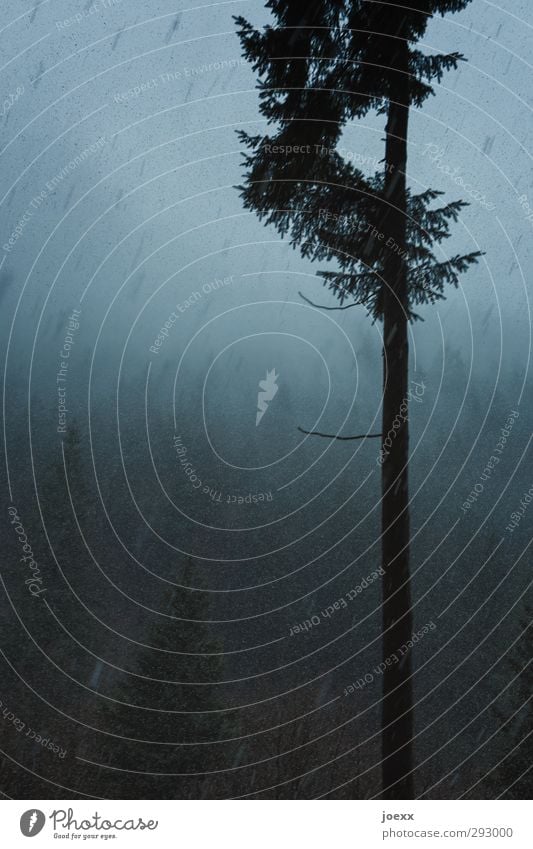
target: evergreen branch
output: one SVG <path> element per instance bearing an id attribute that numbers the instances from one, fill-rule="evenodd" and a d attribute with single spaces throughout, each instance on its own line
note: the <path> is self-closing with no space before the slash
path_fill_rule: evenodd
<path id="1" fill-rule="evenodd" d="M 333 311 L 336 310 L 345 310 L 365 303 L 365 299 L 347 305 L 341 306 L 330 306 L 320 305 L 313 302 L 301 293 L 299 290 L 298 293 L 302 299 L 315 308 Z"/>
<path id="2" fill-rule="evenodd" d="M 315 431 L 309 431 L 302 428 L 298 426 L 298 430 L 303 433 L 307 435 L 315 435 L 320 437 L 325 438 L 343 441 L 358 440 L 370 438 L 377 438 L 382 437 L 382 433 L 370 434 L 366 434 L 346 436 L 341 436 L 333 434 L 326 434 L 321 432 Z"/>

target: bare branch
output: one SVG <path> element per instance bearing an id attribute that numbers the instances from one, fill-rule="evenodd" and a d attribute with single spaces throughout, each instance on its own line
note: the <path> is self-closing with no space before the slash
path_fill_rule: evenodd
<path id="1" fill-rule="evenodd" d="M 333 311 L 334 310 L 344 310 L 360 305 L 364 303 L 364 301 L 358 301 L 347 305 L 339 306 L 330 306 L 320 305 L 313 302 L 305 296 L 298 290 L 298 293 L 302 299 L 315 308 Z"/>
<path id="2" fill-rule="evenodd" d="M 298 430 L 303 433 L 309 435 L 316 435 L 321 437 L 326 438 L 344 441 L 365 439 L 370 438 L 377 438 L 382 437 L 382 433 L 368 434 L 355 435 L 349 436 L 341 436 L 333 434 L 326 434 L 321 432 L 315 431 L 309 431 L 302 428 L 298 426 Z"/>

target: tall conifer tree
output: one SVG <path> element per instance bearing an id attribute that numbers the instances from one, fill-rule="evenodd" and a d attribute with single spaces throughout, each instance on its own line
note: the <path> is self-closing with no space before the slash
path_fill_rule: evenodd
<path id="1" fill-rule="evenodd" d="M 246 207 L 255 211 L 266 224 L 272 224 L 310 259 L 335 261 L 336 269 L 320 272 L 341 302 L 363 304 L 372 318 L 383 323 L 383 392 L 382 441 L 386 438 L 408 396 L 408 323 L 416 317 L 416 307 L 443 299 L 446 284 L 458 285 L 459 275 L 480 256 L 477 252 L 438 261 L 433 249 L 450 235 L 449 224 L 456 221 L 465 203 L 461 200 L 438 206 L 440 192 L 430 189 L 415 195 L 407 185 L 408 118 L 411 107 L 420 107 L 447 70 L 454 69 L 462 58 L 458 53 L 434 55 L 416 47 L 433 15 L 463 10 L 471 0 L 411 0 L 406 4 L 383 0 L 268 0 L 274 23 L 259 31 L 242 17 L 235 18 L 243 51 L 259 78 L 260 110 L 269 128 L 261 135 L 239 134 L 247 149 L 245 182 L 240 191 Z M 405 416 L 390 447 L 383 446 L 382 460 L 383 660 L 391 657 L 413 634 L 409 564 L 408 422 Z M 382 746 L 383 798 L 413 798 L 413 707 L 410 653 L 400 663 L 387 666 L 384 676 Z M 345 125 L 373 110 L 386 118 L 383 168 L 370 177 L 343 159 L 336 148 Z M 274 144 L 285 147 L 283 156 L 272 151 Z"/>

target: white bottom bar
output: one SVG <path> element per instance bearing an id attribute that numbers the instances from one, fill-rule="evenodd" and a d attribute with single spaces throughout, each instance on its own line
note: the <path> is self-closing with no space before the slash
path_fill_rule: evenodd
<path id="1" fill-rule="evenodd" d="M 376 847 L 455 847 L 505 847 L 509 849 L 532 849 L 533 833 L 527 812 L 530 803 L 523 801 L 410 801 L 402 802 L 366 801 L 156 801 L 130 800 L 102 801 L 2 801 L 0 808 L 2 843 L 6 847 L 28 846 L 28 839 L 36 837 L 35 847 L 68 844 L 132 847 L 181 847 L 187 849 L 323 849 L 327 847 L 372 849 Z"/>

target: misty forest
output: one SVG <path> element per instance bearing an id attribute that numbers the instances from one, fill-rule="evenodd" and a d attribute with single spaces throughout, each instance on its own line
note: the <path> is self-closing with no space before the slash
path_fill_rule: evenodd
<path id="1" fill-rule="evenodd" d="M 110 0 L 3 0 L 0 130 L 0 328 L 3 406 L 0 688 L 0 794 L 6 799 L 525 799 L 531 795 L 531 546 L 533 535 L 531 272 L 533 262 L 532 64 L 533 10 L 527 0 L 374 0 L 236 0 L 211 4 Z"/>

